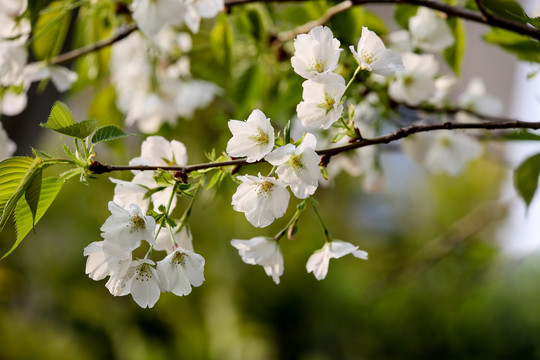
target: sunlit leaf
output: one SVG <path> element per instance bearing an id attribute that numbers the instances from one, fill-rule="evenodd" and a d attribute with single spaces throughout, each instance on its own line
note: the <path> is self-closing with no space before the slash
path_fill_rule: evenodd
<path id="1" fill-rule="evenodd" d="M 48 59 L 59 54 L 62 49 L 69 27 L 71 19 L 71 11 L 65 9 L 67 4 L 58 0 L 49 4 L 39 17 L 33 30 L 32 50 L 35 56 L 39 59 Z"/>
<path id="2" fill-rule="evenodd" d="M 91 139 L 92 143 L 96 144 L 121 138 L 129 136 L 119 127 L 115 125 L 107 125 L 97 129 Z"/>
<path id="3" fill-rule="evenodd" d="M 528 207 L 529 206 L 536 192 L 538 184 L 538 180 L 540 173 L 540 154 L 536 154 L 523 161 L 514 172 L 514 185 L 518 193 L 523 199 Z"/>

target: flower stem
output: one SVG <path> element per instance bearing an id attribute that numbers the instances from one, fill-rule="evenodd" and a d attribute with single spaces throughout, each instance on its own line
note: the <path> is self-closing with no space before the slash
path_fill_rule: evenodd
<path id="1" fill-rule="evenodd" d="M 345 97 L 345 95 L 348 89 L 354 80 L 361 69 L 361 68 L 360 64 L 356 69 L 351 78 L 347 84 L 343 94 L 340 101 L 338 105 L 341 105 Z"/>
<path id="2" fill-rule="evenodd" d="M 297 222 L 301 214 L 305 209 L 306 207 L 306 203 L 307 199 L 297 205 L 297 209 L 295 213 L 285 227 L 273 238 L 276 242 L 280 240 L 288 231 L 291 226 L 296 222 Z"/>
<path id="3" fill-rule="evenodd" d="M 311 200 L 310 202 L 313 209 L 318 219 L 323 231 L 325 239 L 325 243 L 326 241 L 327 243 L 331 241 L 329 234 L 329 232 L 324 223 L 315 205 L 315 201 L 311 198 L 309 199 Z"/>
<path id="4" fill-rule="evenodd" d="M 169 199 L 166 209 L 166 217 L 170 216 L 169 215 L 170 209 L 172 205 L 173 200 L 176 195 L 176 190 L 178 186 L 178 185 L 177 181 L 173 186 L 173 190 Z M 157 240 L 157 238 L 159 234 L 163 227 L 163 223 L 162 221 L 159 225 L 158 229 L 156 232 L 154 240 Z M 150 247 L 145 256 L 145 260 L 146 259 L 150 258 L 151 255 L 153 250 L 153 245 L 150 245 Z M 174 243 L 174 238 L 172 239 L 173 243 Z"/>

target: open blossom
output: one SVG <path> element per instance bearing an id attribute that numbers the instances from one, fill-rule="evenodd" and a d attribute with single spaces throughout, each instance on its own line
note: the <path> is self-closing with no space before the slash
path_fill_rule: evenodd
<path id="1" fill-rule="evenodd" d="M 297 148 L 291 143 L 276 149 L 264 158 L 273 165 L 278 166 L 276 171 L 281 181 L 290 186 L 291 190 L 297 198 L 304 199 L 308 197 L 314 193 L 318 186 L 318 180 L 320 176 L 319 163 L 319 157 L 315 151 L 317 142 L 315 136 L 308 132 L 301 143 Z"/>
<path id="2" fill-rule="evenodd" d="M 483 81 L 479 78 L 472 78 L 470 81 L 465 91 L 459 96 L 458 101 L 459 107 L 471 111 L 484 115 L 491 116 L 498 116 L 502 111 L 502 104 L 500 100 L 487 92 Z M 458 121 L 464 121 L 471 120 L 472 115 L 469 114 L 459 113 Z"/>
<path id="3" fill-rule="evenodd" d="M 84 250 L 84 256 L 88 256 L 86 266 L 85 273 L 89 275 L 90 278 L 97 281 L 103 279 L 107 276 L 114 276 L 122 273 L 131 262 L 132 258 L 131 252 L 123 250 L 118 246 L 116 244 L 104 241 L 90 243 Z"/>
<path id="4" fill-rule="evenodd" d="M 69 90 L 78 77 L 77 73 L 72 71 L 67 68 L 61 66 L 47 65 L 44 63 L 36 63 L 25 66 L 24 73 L 26 79 L 31 82 L 40 81 L 44 79 L 50 79 L 58 91 L 63 92 Z"/>
<path id="5" fill-rule="evenodd" d="M 334 240 L 330 242 L 326 242 L 324 246 L 311 255 L 307 263 L 306 268 L 308 273 L 312 272 L 317 280 L 321 280 L 326 277 L 328 270 L 329 262 L 331 258 L 340 258 L 348 254 L 351 254 L 356 257 L 364 260 L 368 260 L 368 253 L 362 250 L 358 249 L 358 247 L 350 243 L 338 240 Z"/>
<path id="6" fill-rule="evenodd" d="M 455 40 L 447 23 L 444 19 L 437 15 L 436 11 L 423 7 L 419 7 L 417 14 L 409 19 L 409 29 L 413 44 L 417 47 L 425 51 L 441 51 L 454 44 Z"/>
<path id="7" fill-rule="evenodd" d="M 455 176 L 462 172 L 467 164 L 481 155 L 482 147 L 478 140 L 463 133 L 452 131 L 438 131 L 434 132 L 425 132 L 416 134 L 403 140 L 401 146 L 405 154 L 424 166 L 431 172 L 436 174 L 445 173 Z"/>
<path id="8" fill-rule="evenodd" d="M 297 116 L 301 121 L 303 126 L 308 128 L 316 126 L 327 130 L 333 123 L 339 119 L 343 110 L 343 106 L 340 102 L 346 88 L 344 78 L 337 74 L 329 73 L 320 75 L 315 78 L 307 80 L 302 84 L 303 88 L 303 101 L 298 104 L 297 109 Z"/>
<path id="9" fill-rule="evenodd" d="M 269 120 L 261 110 L 255 109 L 249 116 L 246 121 L 230 120 L 228 125 L 233 137 L 228 141 L 226 151 L 229 156 L 238 157 L 247 157 L 247 162 L 255 162 L 261 159 L 273 149 L 275 139 L 274 130 Z"/>
<path id="10" fill-rule="evenodd" d="M 403 69 L 403 65 L 401 59 L 401 55 L 395 51 L 390 49 L 386 49 L 381 39 L 372 31 L 366 27 L 362 27 L 362 34 L 358 42 L 357 51 L 355 51 L 354 47 L 350 46 L 351 51 L 362 69 L 370 71 L 378 75 L 387 76 L 392 74 L 395 72 Z"/>
<path id="11" fill-rule="evenodd" d="M 249 240 L 245 240 L 233 239 L 230 244 L 237 249 L 243 261 L 247 264 L 264 266 L 263 267 L 267 275 L 271 277 L 276 284 L 279 284 L 281 274 L 282 276 L 284 270 L 283 259 L 278 242 L 271 238 L 261 237 L 255 237 Z"/>
<path id="12" fill-rule="evenodd" d="M 188 28 L 194 33 L 198 33 L 200 25 L 201 18 L 214 18 L 220 12 L 224 9 L 224 0 L 185 0 L 186 7 L 186 11 L 184 15 L 184 20 Z"/>
<path id="13" fill-rule="evenodd" d="M 247 220 L 255 227 L 265 227 L 269 225 L 277 218 L 283 216 L 287 208 L 290 195 L 282 181 L 272 177 L 265 177 L 260 174 L 257 177 L 249 175 L 236 177 L 243 182 L 238 187 L 232 198 L 232 203 L 234 211 L 244 212 Z"/>
<path id="14" fill-rule="evenodd" d="M 161 28 L 166 24 L 173 25 L 180 25 L 182 22 L 182 15 L 185 11 L 185 3 L 181 0 L 136 0 L 132 2 L 133 12 L 133 17 L 137 24 L 144 34 L 150 37 L 158 33 Z"/>
<path id="15" fill-rule="evenodd" d="M 141 240 L 145 240 L 151 244 L 154 244 L 155 221 L 153 217 L 145 215 L 138 206 L 132 204 L 128 211 L 110 200 L 108 207 L 111 212 L 111 216 L 104 223 L 101 228 L 103 238 L 107 241 L 117 245 L 123 250 L 127 251 L 131 251 L 140 246 Z"/>
<path id="16" fill-rule="evenodd" d="M 192 235 L 188 225 L 186 223 L 178 232 L 178 227 L 173 230 L 174 239 L 171 239 L 170 233 L 167 229 L 163 228 L 159 233 L 156 239 L 156 245 L 154 246 L 154 250 L 165 251 L 169 254 L 173 252 L 177 248 L 182 248 L 194 252 L 192 241 Z"/>
<path id="17" fill-rule="evenodd" d="M 159 275 L 161 290 L 171 292 L 178 296 L 188 295 L 191 291 L 193 286 L 200 286 L 204 281 L 204 267 L 205 261 L 202 256 L 189 250 L 179 248 L 165 257 L 165 258 L 157 263 L 157 271 Z"/>
<path id="18" fill-rule="evenodd" d="M 291 59 L 291 63 L 294 71 L 305 79 L 309 79 L 321 74 L 327 73 L 336 69 L 341 51 L 339 40 L 334 38 L 331 30 L 325 26 L 318 26 L 310 30 L 308 34 L 299 34 L 294 41 L 295 53 Z"/>
<path id="19" fill-rule="evenodd" d="M 438 69 L 438 62 L 432 54 L 419 55 L 412 53 L 403 54 L 403 63 L 406 69 L 396 72 L 395 78 L 390 84 L 389 89 L 389 93 L 392 98 L 397 101 L 402 101 L 410 105 L 417 105 L 424 101 L 429 100 L 434 94 L 436 89 L 435 84 L 435 79 Z"/>

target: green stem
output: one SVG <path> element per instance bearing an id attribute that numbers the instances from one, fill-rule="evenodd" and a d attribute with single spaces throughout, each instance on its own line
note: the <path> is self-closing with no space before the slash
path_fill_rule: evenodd
<path id="1" fill-rule="evenodd" d="M 347 84 L 343 94 L 338 105 L 341 105 L 345 97 L 345 95 L 348 89 L 354 80 L 361 69 L 361 68 L 360 64 L 356 69 L 351 78 Z"/>
<path id="2" fill-rule="evenodd" d="M 312 199 L 310 202 L 313 209 L 317 217 L 322 228 L 324 234 L 325 240 L 327 243 L 331 241 L 329 234 L 329 232 L 324 223 L 315 205 L 315 203 Z"/>
<path id="3" fill-rule="evenodd" d="M 288 223 L 287 224 L 281 231 L 276 234 L 273 239 L 277 242 L 278 241 L 286 234 L 287 234 L 289 228 L 297 221 L 301 214 L 305 209 L 305 207 L 307 199 L 306 199 L 299 204 L 295 213 Z"/>
<path id="4" fill-rule="evenodd" d="M 173 190 L 169 199 L 166 209 L 166 215 L 168 218 L 170 210 L 173 200 L 176 195 L 176 190 L 178 186 L 178 185 L 177 181 L 173 186 Z M 153 251 L 153 244 L 152 246 L 151 244 L 149 249 L 145 255 L 145 259 L 151 258 L 150 257 Z M 157 240 L 157 238 L 160 232 L 163 227 L 163 223 L 162 221 L 159 225 L 158 229 L 156 232 L 154 240 Z"/>

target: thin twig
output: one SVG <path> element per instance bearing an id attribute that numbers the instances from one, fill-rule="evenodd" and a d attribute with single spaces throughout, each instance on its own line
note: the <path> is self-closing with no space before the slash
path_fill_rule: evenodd
<path id="1" fill-rule="evenodd" d="M 422 6 L 436 10 L 444 13 L 451 17 L 457 17 L 483 24 L 508 30 L 520 34 L 528 36 L 535 39 L 540 40 L 540 30 L 532 26 L 512 21 L 507 19 L 492 15 L 487 18 L 482 13 L 455 6 L 448 5 L 444 3 L 430 0 L 351 0 L 355 5 L 378 4 L 382 5 L 399 4 L 406 4 Z M 255 2 L 287 2 L 292 1 L 296 2 L 311 1 L 309 0 L 225 0 L 225 5 L 229 7 L 231 6 Z"/>
<path id="2" fill-rule="evenodd" d="M 382 136 L 371 138 L 364 138 L 353 143 L 337 147 L 322 149 L 317 151 L 317 154 L 321 156 L 325 155 L 328 157 L 336 155 L 340 153 L 368 146 L 379 144 L 387 144 L 420 132 L 443 130 L 468 129 L 485 129 L 489 130 L 502 129 L 532 129 L 536 130 L 540 129 L 540 122 L 527 122 L 516 120 L 507 120 L 485 122 L 481 123 L 459 123 L 447 121 L 439 124 L 417 125 L 413 125 L 403 128 Z M 247 164 L 246 159 L 236 159 L 231 161 L 212 162 L 186 166 L 121 166 L 102 164 L 94 161 L 90 166 L 90 171 L 96 174 L 100 174 L 115 171 L 125 171 L 129 170 L 150 171 L 161 169 L 167 171 L 179 171 L 185 173 L 189 173 L 194 171 L 221 167 L 230 166 L 238 166 Z M 261 160 L 257 163 L 265 162 L 265 160 Z"/>
<path id="3" fill-rule="evenodd" d="M 281 42 L 283 42 L 294 39 L 297 35 L 309 32 L 313 28 L 320 25 L 324 25 L 326 23 L 334 16 L 352 7 L 353 6 L 353 2 L 349 0 L 346 0 L 330 8 L 326 11 L 324 15 L 317 19 L 306 23 L 288 31 L 281 32 L 277 35 L 277 39 Z"/>
<path id="4" fill-rule="evenodd" d="M 50 59 L 49 64 L 54 65 L 58 65 L 66 63 L 76 59 L 87 54 L 100 50 L 117 42 L 123 39 L 137 29 L 137 25 L 133 24 L 132 25 L 126 26 L 119 29 L 114 35 L 107 39 L 101 40 L 97 42 L 84 47 L 73 50 Z"/>

